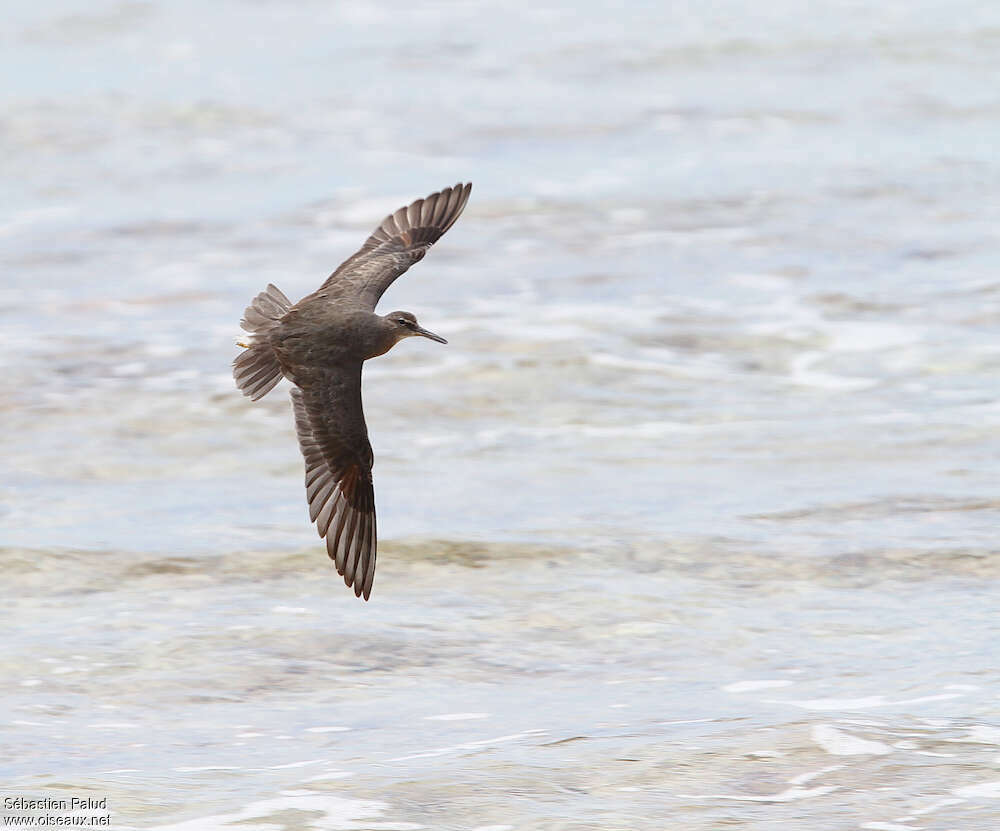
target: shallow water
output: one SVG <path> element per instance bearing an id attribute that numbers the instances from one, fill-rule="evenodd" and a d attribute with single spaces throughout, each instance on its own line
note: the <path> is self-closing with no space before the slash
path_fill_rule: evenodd
<path id="1" fill-rule="evenodd" d="M 1000 426 L 997 154 L 1000 12 L 987 4 L 821 5 L 726 3 L 692 10 L 586 2 L 573 15 L 545 6 L 359 4 L 16 3 L 1 23 L 0 367 L 0 554 L 4 575 L 0 781 L 7 796 L 107 795 L 115 827 L 194 829 L 843 829 L 994 829 L 1000 825 L 1000 678 L 996 669 Z M 362 605 L 340 583 L 308 522 L 285 386 L 254 405 L 238 396 L 229 373 L 242 308 L 270 280 L 295 299 L 313 289 L 390 209 L 462 178 L 476 183 L 467 213 L 425 260 L 389 291 L 380 309 L 409 308 L 451 344 L 407 342 L 366 369 L 366 409 L 375 454 L 381 547 L 372 602 Z"/>

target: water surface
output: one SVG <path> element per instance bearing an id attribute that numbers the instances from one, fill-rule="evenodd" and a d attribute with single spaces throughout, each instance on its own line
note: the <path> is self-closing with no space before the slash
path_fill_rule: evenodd
<path id="1" fill-rule="evenodd" d="M 996 667 L 1000 281 L 996 83 L 1000 16 L 989 4 L 821 5 L 727 3 L 696 9 L 588 3 L 576 7 L 302 3 L 15 3 L 1 24 L 0 369 L 0 557 L 5 575 L 0 778 L 6 795 L 106 794 L 117 827 L 193 829 L 838 829 L 995 829 L 1000 821 L 1000 685 Z M 295 299 L 312 290 L 390 209 L 466 178 L 476 183 L 468 211 L 431 254 L 387 293 L 381 309 L 408 308 L 450 345 L 409 341 L 366 368 L 365 403 L 375 452 L 381 547 L 372 603 L 362 605 L 340 583 L 308 523 L 286 386 L 254 405 L 236 393 L 229 372 L 242 307 L 271 280 Z"/>

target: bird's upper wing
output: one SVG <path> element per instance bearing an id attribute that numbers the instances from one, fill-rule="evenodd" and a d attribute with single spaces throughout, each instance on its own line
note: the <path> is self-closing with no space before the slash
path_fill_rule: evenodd
<path id="1" fill-rule="evenodd" d="M 367 436 L 361 400 L 361 363 L 351 367 L 317 368 L 311 366 L 296 374 L 296 387 L 291 391 L 296 427 L 301 450 L 305 460 L 305 482 L 311 520 L 316 522 L 319 535 L 326 538 L 327 551 L 348 586 L 353 586 L 356 595 L 369 599 L 374 577 L 376 558 L 376 521 L 372 475 L 373 456 Z"/>
<path id="2" fill-rule="evenodd" d="M 319 296 L 373 311 L 379 299 L 392 282 L 423 257 L 430 246 L 446 232 L 462 213 L 471 192 L 471 185 L 461 183 L 417 200 L 386 217 L 358 251 L 339 266 L 315 294 Z"/>

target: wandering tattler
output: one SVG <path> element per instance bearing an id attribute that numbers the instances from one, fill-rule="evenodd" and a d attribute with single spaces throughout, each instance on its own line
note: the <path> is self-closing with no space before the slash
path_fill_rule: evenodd
<path id="1" fill-rule="evenodd" d="M 419 326 L 413 313 L 397 310 L 381 317 L 373 312 L 384 291 L 425 253 L 457 220 L 469 199 L 471 184 L 459 184 L 418 200 L 386 217 L 357 252 L 341 264 L 318 290 L 293 305 L 272 283 L 246 309 L 240 326 L 251 334 L 243 352 L 235 359 L 233 372 L 238 388 L 254 401 L 266 395 L 284 375 L 294 384 L 291 395 L 298 439 L 305 462 L 305 481 L 310 516 L 339 572 L 358 597 L 369 598 L 374 578 L 376 555 L 376 518 L 372 476 L 373 456 L 362 408 L 361 377 L 363 361 L 386 353 L 401 339 L 418 335 L 446 344 L 445 339 Z"/>

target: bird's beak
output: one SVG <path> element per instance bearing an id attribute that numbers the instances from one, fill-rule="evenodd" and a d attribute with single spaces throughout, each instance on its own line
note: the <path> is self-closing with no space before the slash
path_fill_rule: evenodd
<path id="1" fill-rule="evenodd" d="M 430 331 L 417 326 L 414 329 L 415 334 L 417 334 L 437 342 L 444 344 L 448 343 L 446 339 Z"/>

